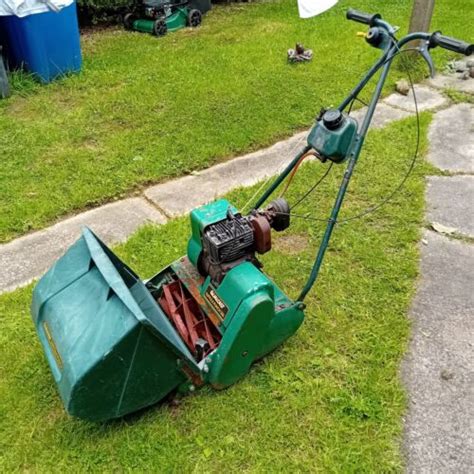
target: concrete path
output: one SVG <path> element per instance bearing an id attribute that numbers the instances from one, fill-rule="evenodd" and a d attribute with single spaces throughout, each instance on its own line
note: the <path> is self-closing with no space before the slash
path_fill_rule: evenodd
<path id="1" fill-rule="evenodd" d="M 449 239 L 431 231 L 426 231 L 421 251 L 421 281 L 412 307 L 411 316 L 413 320 L 411 346 L 403 368 L 403 375 L 408 388 L 409 409 L 405 423 L 405 447 L 407 455 L 407 470 L 411 473 L 472 473 L 474 469 L 474 367 L 474 249 L 472 245 Z"/>
<path id="2" fill-rule="evenodd" d="M 474 160 L 471 158 L 474 153 L 474 137 L 472 132 L 474 124 L 474 110 L 471 104 L 459 104 L 442 111 L 438 112 L 429 130 L 428 137 L 431 146 L 430 155 L 430 161 L 437 167 L 445 171 L 463 173 L 474 173 Z"/>
<path id="3" fill-rule="evenodd" d="M 474 175 L 459 175 L 455 176 L 434 176 L 428 178 L 426 200 L 427 198 L 427 216 L 430 223 L 441 223 L 446 226 L 456 229 L 456 234 L 474 237 Z"/>
<path id="4" fill-rule="evenodd" d="M 421 246 L 421 277 L 411 311 L 412 325 L 412 339 L 402 372 L 408 390 L 409 408 L 405 422 L 405 446 L 408 473 L 470 473 L 474 471 L 474 128 L 474 105 L 458 104 L 436 113 L 429 131 L 430 148 L 428 158 L 433 164 L 452 175 L 428 177 L 426 196 L 428 225 L 452 234 L 448 236 L 426 229 Z M 458 81 L 443 78 L 436 81 L 435 86 L 447 84 L 460 90 L 474 93 L 474 80 Z"/>

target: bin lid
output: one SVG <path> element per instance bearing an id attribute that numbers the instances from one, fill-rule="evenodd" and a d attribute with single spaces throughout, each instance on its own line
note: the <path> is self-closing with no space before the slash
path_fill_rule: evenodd
<path id="1" fill-rule="evenodd" d="M 12 16 L 23 17 L 35 14 L 47 12 L 51 11 L 58 12 L 62 9 L 72 4 L 74 0 L 0 0 L 0 16 Z"/>

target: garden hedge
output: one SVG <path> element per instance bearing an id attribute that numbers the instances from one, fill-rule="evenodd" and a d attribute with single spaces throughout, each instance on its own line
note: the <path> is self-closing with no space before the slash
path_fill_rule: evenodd
<path id="1" fill-rule="evenodd" d="M 94 24 L 106 22 L 111 23 L 117 22 L 119 19 L 121 14 L 125 11 L 127 7 L 133 4 L 134 0 L 77 0 L 79 20 L 81 26 L 88 26 Z"/>

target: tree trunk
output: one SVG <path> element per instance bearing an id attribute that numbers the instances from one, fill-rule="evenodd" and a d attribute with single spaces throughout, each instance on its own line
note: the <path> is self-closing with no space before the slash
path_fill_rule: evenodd
<path id="1" fill-rule="evenodd" d="M 435 0 L 414 0 L 410 23 L 409 31 L 410 33 L 419 31 L 424 32 L 430 32 L 430 26 Z"/>

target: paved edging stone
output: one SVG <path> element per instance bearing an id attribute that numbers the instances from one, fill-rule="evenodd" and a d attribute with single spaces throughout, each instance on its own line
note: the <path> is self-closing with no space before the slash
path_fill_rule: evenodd
<path id="1" fill-rule="evenodd" d="M 197 206 L 202 205 L 218 197 L 239 186 L 249 186 L 277 173 L 291 158 L 304 143 L 305 136 L 309 132 L 305 131 L 265 149 L 241 157 L 210 168 L 199 173 L 154 186 L 145 191 L 145 196 L 154 203 L 168 215 L 173 217 L 185 214 Z M 378 105 L 371 124 L 375 128 L 380 128 L 393 121 L 403 119 L 415 113 L 414 105 L 409 105 L 413 97 L 393 94 Z M 429 89 L 425 86 L 415 86 L 419 106 L 419 110 L 427 110 L 439 107 L 446 104 L 447 100 L 438 91 Z M 365 107 L 356 111 L 352 114 L 360 123 L 367 109 Z M 175 196 L 181 196 L 178 201 Z"/>
<path id="2" fill-rule="evenodd" d="M 474 345 L 472 341 L 474 330 L 472 281 L 474 281 L 474 246 L 448 238 L 430 231 L 425 231 L 421 248 L 421 278 L 410 313 L 413 323 L 411 344 L 402 368 L 403 377 L 409 393 L 409 408 L 405 421 L 404 447 L 407 454 L 407 473 L 472 473 L 474 446 L 474 438 L 472 434 L 472 421 L 474 417 Z"/>
<path id="3" fill-rule="evenodd" d="M 436 75 L 434 79 L 429 79 L 426 83 L 430 86 L 439 89 L 454 89 L 464 93 L 470 94 L 474 94 L 474 80 L 471 79 L 463 80 L 453 75 Z"/>
<path id="4" fill-rule="evenodd" d="M 462 103 L 450 107 L 436 113 L 430 126 L 428 132 L 429 148 L 427 159 L 434 165 L 443 170 L 454 172 L 474 173 L 474 132 L 473 128 L 474 120 L 474 106 Z"/>
<path id="5" fill-rule="evenodd" d="M 457 233 L 474 238 L 474 176 L 466 175 L 459 176 L 433 176 L 427 178 L 426 198 L 427 206 L 427 216 L 430 223 L 439 223 L 445 226 L 455 228 Z"/>
<path id="6" fill-rule="evenodd" d="M 12 291 L 18 287 L 23 286 L 42 275 L 50 266 L 80 235 L 82 227 L 89 226 L 107 243 L 115 243 L 123 241 L 132 233 L 145 223 L 150 222 L 157 224 L 163 224 L 167 220 L 158 210 L 141 198 L 131 198 L 108 204 L 72 217 L 58 223 L 46 229 L 21 237 L 6 244 L 0 245 L 0 292 Z"/>
<path id="7" fill-rule="evenodd" d="M 404 446 L 407 458 L 407 473 L 425 472 L 470 473 L 474 462 L 474 438 L 472 434 L 472 420 L 474 416 L 474 345 L 471 338 L 474 333 L 474 294 L 473 290 L 474 272 L 474 245 L 429 231 L 424 231 L 421 248 L 420 280 L 410 312 L 413 323 L 411 343 L 402 368 L 404 382 L 408 391 L 408 411 L 405 418 Z M 429 145 L 428 160 L 441 169 L 459 173 L 472 173 L 474 169 L 474 108 L 467 104 L 457 104 L 436 113 L 428 132 Z M 435 229 L 442 229 L 439 224 L 454 228 L 458 234 L 472 237 L 474 233 L 473 205 L 474 201 L 474 175 L 467 174 L 451 176 L 433 176 L 427 178 L 428 184 L 426 191 L 427 217 Z M 474 83 L 472 79 L 465 81 L 452 77 L 435 79 L 429 83 L 440 88 L 450 87 L 461 90 Z"/>
<path id="8" fill-rule="evenodd" d="M 394 108 L 382 101 L 382 102 L 378 104 L 371 122 L 371 128 L 381 128 L 385 126 L 394 121 L 400 120 L 408 117 L 414 115 L 414 111 L 409 111 L 403 110 L 399 108 Z M 351 116 L 357 119 L 360 125 L 368 108 L 364 107 L 351 113 Z"/>
<path id="9" fill-rule="evenodd" d="M 435 90 L 423 85 L 414 85 L 417 103 L 417 107 L 419 111 L 431 110 L 441 108 L 449 103 L 448 99 L 442 95 L 439 91 Z M 385 104 L 405 110 L 414 113 L 416 109 L 412 90 L 410 88 L 408 95 L 404 95 L 396 93 L 389 95 L 384 101 Z"/>

